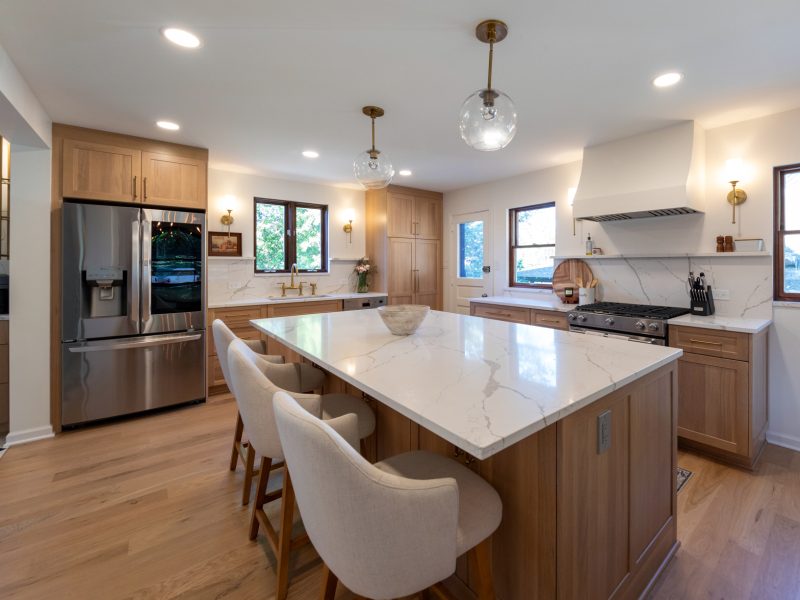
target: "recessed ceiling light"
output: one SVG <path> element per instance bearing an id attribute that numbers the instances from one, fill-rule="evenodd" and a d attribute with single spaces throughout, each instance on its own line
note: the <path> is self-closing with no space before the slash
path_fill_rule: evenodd
<path id="1" fill-rule="evenodd" d="M 653 79 L 653 85 L 660 88 L 672 86 L 680 82 L 683 78 L 683 74 L 678 72 L 669 72 L 660 75 Z"/>
<path id="2" fill-rule="evenodd" d="M 407 169 L 403 169 L 399 171 L 399 175 L 406 177 L 410 176 L 412 175 L 412 171 Z"/>
<path id="3" fill-rule="evenodd" d="M 311 150 L 306 150 L 302 152 L 302 155 L 307 158 L 317 158 L 319 157 L 319 153 L 315 151 Z"/>
<path id="4" fill-rule="evenodd" d="M 161 120 L 156 122 L 157 126 L 164 129 L 172 131 L 176 131 L 180 129 L 180 126 L 176 123 L 169 121 Z"/>
<path id="5" fill-rule="evenodd" d="M 162 33 L 166 39 L 175 44 L 187 48 L 198 48 L 201 44 L 200 39 L 195 35 L 188 31 L 177 28 L 163 28 Z"/>

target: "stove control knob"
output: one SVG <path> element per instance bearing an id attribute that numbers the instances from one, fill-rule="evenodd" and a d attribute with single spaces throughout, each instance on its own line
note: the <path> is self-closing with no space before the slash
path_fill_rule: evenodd
<path id="1" fill-rule="evenodd" d="M 613 326 L 615 322 L 616 321 L 612 318 L 614 317 L 607 317 L 605 320 L 605 324 L 611 326 Z"/>
<path id="2" fill-rule="evenodd" d="M 586 315 L 580 314 L 582 315 L 578 315 L 578 320 L 583 323 L 583 321 L 584 323 L 587 319 Z"/>
<path id="3" fill-rule="evenodd" d="M 659 324 L 655 322 L 652 322 L 648 324 L 648 329 L 652 331 L 658 331 L 659 329 Z"/>
<path id="4" fill-rule="evenodd" d="M 568 315 L 568 319 L 571 321 L 575 321 L 577 317 L 578 316 L 574 313 L 569 313 Z"/>
<path id="5" fill-rule="evenodd" d="M 645 323 L 641 321 L 637 321 L 635 324 L 636 329 L 640 330 L 644 330 L 646 326 L 645 327 Z"/>

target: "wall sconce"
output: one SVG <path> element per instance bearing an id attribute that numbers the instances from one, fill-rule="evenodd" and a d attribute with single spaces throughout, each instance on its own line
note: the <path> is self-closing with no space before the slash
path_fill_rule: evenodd
<path id="1" fill-rule="evenodd" d="M 726 162 L 726 172 L 728 180 L 733 189 L 727 195 L 727 201 L 732 207 L 732 224 L 736 224 L 736 206 L 745 202 L 747 198 L 747 193 L 742 188 L 737 188 L 737 184 L 742 180 L 744 167 L 741 159 L 731 159 Z"/>
<path id="2" fill-rule="evenodd" d="M 570 187 L 567 194 L 568 202 L 571 208 L 573 215 L 573 236 L 576 236 L 576 221 L 574 217 L 574 202 L 577 189 L 576 187 Z"/>
<path id="3" fill-rule="evenodd" d="M 347 243 L 352 245 L 352 227 L 354 212 L 352 209 L 348 209 L 344 214 L 344 218 L 347 222 L 343 226 L 343 230 L 347 236 Z"/>
<path id="4" fill-rule="evenodd" d="M 221 223 L 228 228 L 228 234 L 230 237 L 230 228 L 234 221 L 234 219 L 232 216 L 232 208 L 227 208 L 227 214 L 223 214 L 220 219 Z"/>

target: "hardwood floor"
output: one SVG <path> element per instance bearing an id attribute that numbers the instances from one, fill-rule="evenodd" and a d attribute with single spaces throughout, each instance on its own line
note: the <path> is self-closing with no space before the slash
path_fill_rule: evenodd
<path id="1" fill-rule="evenodd" d="M 236 413 L 231 397 L 216 397 L 207 404 L 64 434 L 54 439 L 11 448 L 0 461 L 0 598 L 129 599 L 261 599 L 275 596 L 274 558 L 262 536 L 257 543 L 248 541 L 248 508 L 241 506 L 242 467 L 232 474 L 227 468 Z M 690 454 L 681 453 L 679 463 L 695 473 L 679 495 L 679 537 L 683 546 L 654 589 L 652 599 L 705 598 L 723 599 L 753 598 L 800 599 L 800 454 L 769 445 L 756 474 L 738 471 Z M 291 566 L 290 599 L 317 599 L 321 584 L 322 565 L 310 545 L 298 552 Z M 340 586 L 337 600 L 353 597 Z"/>

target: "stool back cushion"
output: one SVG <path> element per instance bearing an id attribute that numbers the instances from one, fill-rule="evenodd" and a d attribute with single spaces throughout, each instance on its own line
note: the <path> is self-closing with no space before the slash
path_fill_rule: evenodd
<path id="1" fill-rule="evenodd" d="M 231 378 L 230 382 L 248 438 L 258 454 L 275 459 L 284 458 L 275 422 L 272 399 L 276 393 L 284 390 L 271 381 L 263 372 L 263 367 L 270 364 L 263 361 L 241 340 L 235 339 L 228 348 L 228 361 Z M 305 408 L 317 414 L 321 414 L 320 396 L 309 396 L 303 400 Z M 291 365 L 269 365 L 276 367 L 291 367 Z"/>
<path id="2" fill-rule="evenodd" d="M 228 349 L 230 345 L 237 337 L 223 321 L 215 319 L 212 325 L 213 338 L 217 355 L 226 383 L 230 386 L 231 382 L 228 361 Z"/>
<path id="3" fill-rule="evenodd" d="M 307 412 L 288 394 L 277 393 L 274 400 L 276 421 L 287 463 L 306 531 L 320 556 L 343 584 L 355 594 L 375 599 L 394 598 L 416 593 L 451 575 L 456 568 L 456 533 L 458 514 L 458 486 L 453 478 L 422 480 L 407 479 L 380 470 L 369 463 L 329 425 Z"/>

